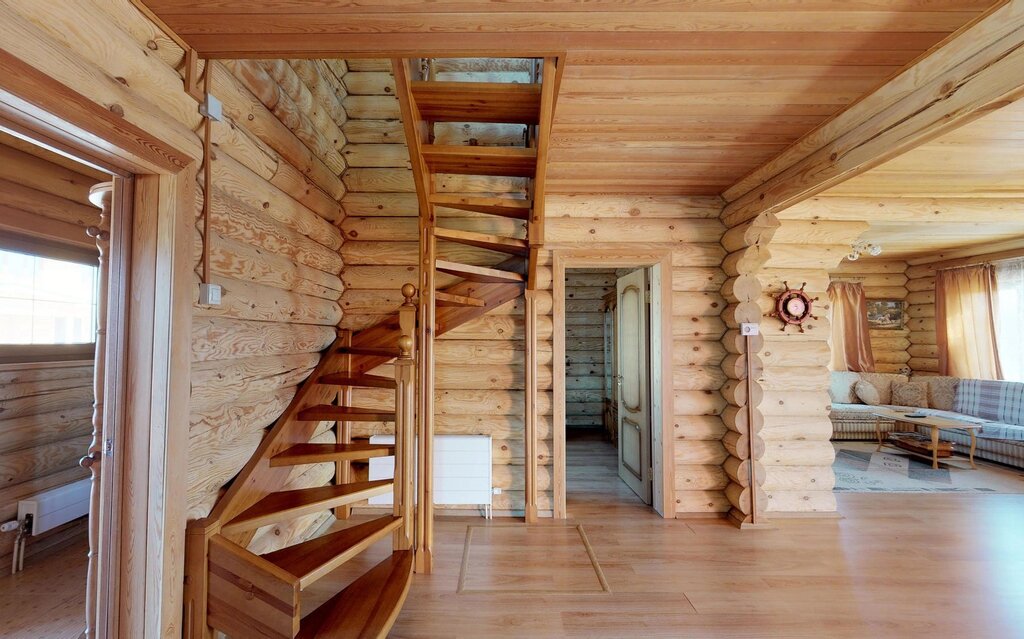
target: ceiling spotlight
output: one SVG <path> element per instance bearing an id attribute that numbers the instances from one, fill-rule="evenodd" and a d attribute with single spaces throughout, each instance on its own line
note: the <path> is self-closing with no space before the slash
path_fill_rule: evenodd
<path id="1" fill-rule="evenodd" d="M 860 257 L 860 253 L 856 251 L 853 251 L 846 256 L 847 261 L 857 261 Z"/>
<path id="2" fill-rule="evenodd" d="M 862 241 L 857 241 L 851 245 L 851 252 L 845 257 L 849 261 L 857 261 L 864 253 L 874 256 L 879 256 L 882 252 L 882 247 L 879 245 Z"/>
<path id="3" fill-rule="evenodd" d="M 868 253 L 872 256 L 877 256 L 881 255 L 882 251 L 882 247 L 879 245 L 871 244 L 868 249 Z"/>

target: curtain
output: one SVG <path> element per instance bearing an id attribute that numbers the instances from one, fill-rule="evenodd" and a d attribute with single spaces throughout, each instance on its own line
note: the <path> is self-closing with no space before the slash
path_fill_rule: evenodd
<path id="1" fill-rule="evenodd" d="M 1021 327 L 1024 327 L 1024 258 L 998 263 L 995 268 L 998 290 L 996 320 L 998 352 L 1004 379 L 1024 383 L 1024 339 L 1020 336 Z"/>
<path id="2" fill-rule="evenodd" d="M 999 356 L 996 347 L 996 327 L 995 322 L 996 290 L 995 270 L 990 264 L 938 271 L 936 275 L 936 327 L 940 374 L 963 378 L 996 380 L 1002 378 Z"/>
<path id="3" fill-rule="evenodd" d="M 831 282 L 827 292 L 832 307 L 831 360 L 832 371 L 875 372 L 875 364 L 872 352 L 867 317 L 867 305 L 863 287 L 860 283 L 842 282 Z"/>

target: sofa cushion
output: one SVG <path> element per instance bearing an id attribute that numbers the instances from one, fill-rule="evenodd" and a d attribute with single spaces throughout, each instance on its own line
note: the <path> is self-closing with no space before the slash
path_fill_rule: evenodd
<path id="1" fill-rule="evenodd" d="M 930 376 L 932 377 L 914 378 L 924 381 L 928 387 L 928 406 L 944 410 L 953 410 L 955 405 L 956 391 L 960 382 L 960 378 L 948 376 Z"/>
<path id="2" fill-rule="evenodd" d="M 891 404 L 891 386 L 894 381 L 903 382 L 908 382 L 908 377 L 904 375 L 881 373 L 860 373 L 861 380 L 869 383 L 877 389 L 879 396 L 879 400 L 878 404 Z"/>
<path id="3" fill-rule="evenodd" d="M 876 406 L 882 403 L 880 393 L 876 386 L 865 380 L 859 380 L 854 386 L 856 397 L 864 404 L 872 406 Z"/>
<path id="4" fill-rule="evenodd" d="M 860 379 L 860 373 L 845 371 L 837 371 L 831 373 L 830 380 L 830 387 L 829 391 L 832 402 L 845 403 L 857 403 L 858 401 L 854 392 L 854 386 Z"/>
<path id="5" fill-rule="evenodd" d="M 1024 383 L 971 379 L 962 381 L 958 386 L 954 410 L 959 413 L 975 416 L 991 421 L 1015 425 L 1024 425 Z"/>
<path id="6" fill-rule="evenodd" d="M 924 408 L 928 408 L 928 385 L 924 382 L 893 382 L 891 402 L 895 405 Z"/>
<path id="7" fill-rule="evenodd" d="M 856 403 L 833 403 L 831 409 L 829 417 L 834 421 L 863 421 L 874 422 L 876 418 L 872 413 L 879 407 Z"/>

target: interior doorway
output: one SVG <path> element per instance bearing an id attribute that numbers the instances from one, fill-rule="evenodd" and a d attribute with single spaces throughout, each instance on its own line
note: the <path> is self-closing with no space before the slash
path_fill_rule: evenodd
<path id="1" fill-rule="evenodd" d="M 651 349 L 652 306 L 660 304 L 660 295 L 652 292 L 654 266 L 629 266 L 614 268 L 569 268 L 564 275 L 565 304 L 564 315 L 566 499 L 574 507 L 618 505 L 653 506 L 655 442 L 653 417 L 655 412 L 654 381 L 660 381 L 660 355 Z"/>

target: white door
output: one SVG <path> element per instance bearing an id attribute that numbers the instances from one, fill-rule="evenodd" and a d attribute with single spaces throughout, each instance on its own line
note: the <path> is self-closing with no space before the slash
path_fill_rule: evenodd
<path id="1" fill-rule="evenodd" d="M 641 269 L 617 279 L 617 336 L 618 428 L 619 476 L 645 503 L 651 504 L 651 482 L 650 401 L 648 373 L 648 304 L 646 300 L 646 271 Z"/>

